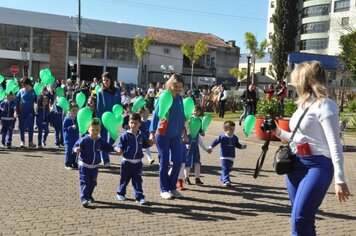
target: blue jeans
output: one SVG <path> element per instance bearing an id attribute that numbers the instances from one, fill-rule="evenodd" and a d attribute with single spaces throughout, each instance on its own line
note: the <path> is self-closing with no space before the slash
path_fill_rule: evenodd
<path id="1" fill-rule="evenodd" d="M 286 176 L 287 188 L 292 207 L 291 219 L 292 231 L 292 235 L 305 235 L 312 236 L 316 235 L 315 226 L 315 216 L 317 211 L 323 200 L 332 181 L 334 172 L 332 161 L 331 159 L 321 155 L 316 156 L 302 157 L 293 159 L 293 171 Z"/>

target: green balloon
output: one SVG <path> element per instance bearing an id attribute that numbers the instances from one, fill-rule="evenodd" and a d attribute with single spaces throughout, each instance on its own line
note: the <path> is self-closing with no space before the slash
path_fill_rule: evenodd
<path id="1" fill-rule="evenodd" d="M 55 77 L 53 75 L 47 74 L 47 76 L 46 74 L 42 80 L 42 83 L 46 86 L 52 84 L 54 81 L 55 83 Z"/>
<path id="2" fill-rule="evenodd" d="M 244 123 L 244 130 L 243 130 L 246 137 L 248 137 L 251 133 L 254 128 L 256 121 L 255 116 L 253 115 L 248 115 L 245 120 Z"/>
<path id="3" fill-rule="evenodd" d="M 4 80 L 5 79 L 3 75 L 0 75 L 0 82 L 1 84 Z"/>
<path id="4" fill-rule="evenodd" d="M 163 91 L 161 95 L 159 96 L 158 103 L 159 108 L 158 115 L 160 119 L 164 118 L 166 114 L 172 105 L 173 103 L 173 97 L 171 92 L 167 91 Z"/>
<path id="5" fill-rule="evenodd" d="M 20 89 L 18 85 L 16 85 L 11 92 L 14 94 L 16 94 L 19 90 Z"/>
<path id="6" fill-rule="evenodd" d="M 43 89 L 43 87 L 40 83 L 36 83 L 34 86 L 34 90 L 36 95 L 39 96 L 40 96 Z"/>
<path id="7" fill-rule="evenodd" d="M 201 128 L 201 125 L 202 123 L 200 119 L 196 117 L 192 117 L 189 122 L 189 126 L 190 134 L 193 140 L 197 135 L 198 133 Z"/>
<path id="8" fill-rule="evenodd" d="M 96 94 L 98 97 L 99 92 L 102 87 L 101 85 L 97 85 L 95 88 Z"/>
<path id="9" fill-rule="evenodd" d="M 55 90 L 56 95 L 59 97 L 64 97 L 64 91 L 62 87 L 57 87 Z"/>
<path id="10" fill-rule="evenodd" d="M 85 134 L 92 119 L 92 113 L 90 109 L 91 108 L 85 107 L 81 109 L 80 109 L 77 116 L 77 120 L 79 128 L 79 132 L 81 135 Z"/>
<path id="11" fill-rule="evenodd" d="M 32 81 L 35 79 L 31 76 L 29 79 Z"/>
<path id="12" fill-rule="evenodd" d="M 49 68 L 45 69 L 42 69 L 40 72 L 40 78 L 43 82 L 44 81 L 46 76 L 48 76 L 52 75 L 52 74 Z"/>
<path id="13" fill-rule="evenodd" d="M 76 97 L 76 102 L 79 108 L 83 107 L 84 104 L 86 100 L 86 97 L 84 93 L 81 92 L 77 94 Z"/>
<path id="14" fill-rule="evenodd" d="M 212 119 L 210 115 L 205 115 L 202 120 L 202 131 L 205 132 L 206 132 L 206 131 L 208 127 L 211 122 Z"/>
<path id="15" fill-rule="evenodd" d="M 117 104 L 115 105 L 114 105 L 112 110 L 114 115 L 115 115 L 116 118 L 121 117 L 121 116 L 123 112 L 123 107 L 121 105 Z"/>
<path id="16" fill-rule="evenodd" d="M 194 110 L 194 102 L 192 98 L 190 97 L 188 97 L 183 100 L 184 112 L 185 116 L 187 120 L 191 117 Z"/>
<path id="17" fill-rule="evenodd" d="M 111 138 L 116 141 L 118 137 L 119 122 L 112 112 L 105 112 L 102 116 L 102 121 L 104 126 L 109 132 Z"/>
<path id="18" fill-rule="evenodd" d="M 132 108 L 132 112 L 136 112 L 145 105 L 146 105 L 146 100 L 142 97 L 141 96 L 137 98 L 134 103 Z"/>
<path id="19" fill-rule="evenodd" d="M 118 121 L 118 122 L 120 126 L 123 122 L 123 117 L 121 115 L 118 117 L 116 117 Z"/>
<path id="20" fill-rule="evenodd" d="M 7 80 L 6 87 L 6 91 L 5 89 L 6 94 L 11 94 L 9 93 L 13 91 L 12 90 L 17 86 L 15 79 L 9 79 L 11 80 Z"/>
<path id="21" fill-rule="evenodd" d="M 61 107 L 65 113 L 66 112 L 69 110 L 70 106 L 68 100 L 64 97 L 60 97 L 58 100 L 57 105 Z"/>
<path id="22" fill-rule="evenodd" d="M 0 100 L 4 99 L 5 95 L 5 91 L 4 90 L 0 90 Z"/>

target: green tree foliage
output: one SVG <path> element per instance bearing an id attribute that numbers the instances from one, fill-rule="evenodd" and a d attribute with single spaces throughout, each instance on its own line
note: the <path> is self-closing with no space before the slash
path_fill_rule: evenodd
<path id="1" fill-rule="evenodd" d="M 356 30 L 346 35 L 341 36 L 339 42 L 341 49 L 340 57 L 342 62 L 346 69 L 350 72 L 351 76 L 351 79 L 355 81 L 356 79 Z"/>
<path id="2" fill-rule="evenodd" d="M 240 70 L 236 67 L 232 67 L 229 71 L 230 74 L 234 76 L 237 80 L 239 83 L 247 74 L 246 70 Z"/>
<path id="3" fill-rule="evenodd" d="M 147 37 L 143 39 L 142 39 L 140 35 L 136 35 L 135 39 L 134 40 L 134 48 L 136 56 L 138 59 L 138 82 L 140 81 L 139 79 L 141 70 L 140 69 L 140 63 L 144 62 L 143 61 L 143 57 L 148 53 L 149 46 L 154 43 L 154 41 L 151 37 Z M 142 80 L 141 82 L 143 82 Z"/>
<path id="4" fill-rule="evenodd" d="M 297 34 L 298 20 L 298 16 L 297 5 L 298 1 L 282 0 L 277 0 L 276 4 L 276 8 L 275 12 L 272 17 L 272 21 L 274 26 L 274 33 L 272 37 L 272 70 L 271 72 L 274 78 L 278 81 L 283 81 L 286 77 L 288 73 L 287 66 L 288 53 L 295 51 L 295 39 Z"/>
<path id="5" fill-rule="evenodd" d="M 268 40 L 264 39 L 259 46 L 256 38 L 255 35 L 250 32 L 246 32 L 245 35 L 245 45 L 247 49 L 251 55 L 252 61 L 252 69 L 253 67 L 252 73 L 252 83 L 254 83 L 255 67 L 256 59 L 260 59 L 264 57 L 265 55 L 265 50 L 268 45 L 267 42 L 267 41 Z"/>
<path id="6" fill-rule="evenodd" d="M 193 79 L 194 65 L 199 58 L 204 55 L 205 55 L 208 50 L 207 45 L 206 47 L 206 42 L 204 39 L 200 39 L 194 47 L 186 44 L 184 44 L 181 46 L 181 50 L 184 55 L 190 59 L 191 63 L 191 83 L 190 88 L 193 89 Z"/>

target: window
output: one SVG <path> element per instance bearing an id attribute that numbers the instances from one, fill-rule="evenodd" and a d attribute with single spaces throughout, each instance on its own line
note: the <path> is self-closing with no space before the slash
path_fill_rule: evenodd
<path id="1" fill-rule="evenodd" d="M 20 48 L 27 51 L 29 50 L 30 38 L 30 28 L 28 27 L 16 26 L 10 25 L 0 24 L 0 49 L 18 51 L 20 51 Z"/>
<path id="2" fill-rule="evenodd" d="M 270 17 L 270 21 L 268 22 L 273 23 L 273 17 Z"/>
<path id="3" fill-rule="evenodd" d="M 334 4 L 334 12 L 338 12 L 347 11 L 350 9 L 350 0 L 339 0 L 341 1 L 336 1 Z"/>
<path id="4" fill-rule="evenodd" d="M 326 49 L 328 44 L 328 39 L 307 39 L 309 40 L 304 40 L 300 41 L 300 46 L 299 44 L 300 50 L 317 50 Z"/>
<path id="5" fill-rule="evenodd" d="M 261 76 L 265 76 L 266 74 L 266 68 L 260 68 L 260 72 Z"/>
<path id="6" fill-rule="evenodd" d="M 324 4 L 322 5 L 312 6 L 304 8 L 303 11 L 303 17 L 320 16 L 324 15 L 328 15 L 330 11 L 330 4 Z"/>
<path id="7" fill-rule="evenodd" d="M 215 57 L 211 57 L 211 66 L 212 68 L 215 67 Z"/>
<path id="8" fill-rule="evenodd" d="M 329 21 L 325 21 L 323 22 L 316 22 L 304 24 L 302 25 L 301 34 L 310 33 L 324 32 L 328 32 L 330 27 L 330 23 Z"/>
<path id="9" fill-rule="evenodd" d="M 349 17 L 342 17 L 341 24 L 343 26 L 348 26 L 349 24 Z"/>
<path id="10" fill-rule="evenodd" d="M 33 31 L 33 52 L 36 53 L 45 54 L 49 54 L 50 52 L 50 31 L 45 29 L 38 29 L 34 28 Z"/>
<path id="11" fill-rule="evenodd" d="M 166 54 L 169 54 L 170 53 L 170 49 L 168 48 L 163 48 L 163 52 Z"/>
<path id="12" fill-rule="evenodd" d="M 107 54 L 107 58 L 110 60 L 132 61 L 137 61 L 137 58 L 135 54 L 133 45 L 133 41 L 132 39 L 120 38 L 112 37 L 108 37 Z"/>
<path id="13" fill-rule="evenodd" d="M 206 55 L 206 66 L 208 69 L 211 65 L 211 56 L 210 55 Z"/>
<path id="14" fill-rule="evenodd" d="M 273 33 L 271 31 L 269 34 L 269 39 L 272 39 L 273 35 Z"/>
<path id="15" fill-rule="evenodd" d="M 269 7 L 274 8 L 275 6 L 275 2 L 273 1 L 271 1 L 271 6 Z"/>

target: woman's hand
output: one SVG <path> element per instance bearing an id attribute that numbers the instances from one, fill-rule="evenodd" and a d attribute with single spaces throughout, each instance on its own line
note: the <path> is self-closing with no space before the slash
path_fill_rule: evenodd
<path id="1" fill-rule="evenodd" d="M 152 145 L 156 143 L 155 136 L 156 135 L 152 132 L 151 131 L 149 138 L 150 141 L 151 139 Z"/>
<path id="2" fill-rule="evenodd" d="M 335 184 L 335 197 L 341 202 L 347 202 L 345 201 L 349 199 L 349 196 L 353 196 L 352 195 L 350 192 L 346 183 L 341 183 L 339 184 Z"/>

